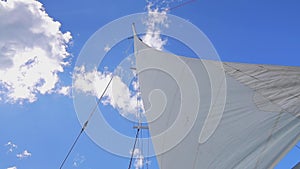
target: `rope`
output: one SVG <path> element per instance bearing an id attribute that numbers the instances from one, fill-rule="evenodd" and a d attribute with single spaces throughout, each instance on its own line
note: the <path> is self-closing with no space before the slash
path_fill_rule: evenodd
<path id="1" fill-rule="evenodd" d="M 101 95 L 98 99 L 96 104 L 89 116 L 87 120 L 84 124 L 80 132 L 72 145 L 63 161 L 61 164 L 59 169 L 63 169 L 62 168 L 64 165 L 69 156 L 76 144 L 79 138 L 83 132 L 86 128 L 90 119 L 91 119 L 96 110 L 96 109 L 98 106 L 102 98 L 106 92 L 109 86 L 113 79 L 113 76 L 112 76 L 109 82 Z"/>
<path id="2" fill-rule="evenodd" d="M 149 155 L 150 143 L 149 139 L 150 141 L 149 137 L 150 139 L 150 133 L 148 129 L 147 135 L 148 133 L 147 138 L 148 138 L 147 141 L 147 153 L 146 164 L 146 168 L 149 169 Z"/>
<path id="3" fill-rule="evenodd" d="M 170 11 L 181 7 L 193 2 L 197 0 L 190 0 L 188 1 L 187 1 L 174 7 L 172 7 L 166 10 L 169 11 Z"/>
<path id="4" fill-rule="evenodd" d="M 143 140 L 141 138 L 143 138 L 143 130 L 141 130 L 140 132 L 140 142 L 139 140 L 140 144 L 140 148 L 141 150 L 140 149 L 142 156 L 143 154 Z M 144 163 L 144 159 L 141 158 L 141 156 L 139 156 L 139 160 L 141 160 L 142 159 Z M 142 168 L 144 169 L 144 165 L 143 163 Z"/>
<path id="5" fill-rule="evenodd" d="M 62 163 L 60 167 L 60 169 L 62 169 L 62 168 L 64 165 L 66 161 L 73 149 L 79 138 L 83 132 L 84 130 L 84 128 L 82 128 L 76 139 L 68 152 Z"/>
<path id="6" fill-rule="evenodd" d="M 300 146 L 296 145 L 296 146 L 300 151 Z"/>
<path id="7" fill-rule="evenodd" d="M 133 157 L 136 145 L 137 142 L 140 129 L 139 127 L 137 130 L 137 131 L 134 144 L 132 151 L 130 160 L 128 168 L 129 169 L 131 168 Z"/>

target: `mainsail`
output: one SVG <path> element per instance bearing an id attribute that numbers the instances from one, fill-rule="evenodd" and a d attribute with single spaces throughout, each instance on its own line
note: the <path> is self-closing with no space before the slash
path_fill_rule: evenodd
<path id="1" fill-rule="evenodd" d="M 222 62 L 184 57 L 156 50 L 146 45 L 135 34 L 134 41 L 136 64 L 142 98 L 154 147 L 160 169 L 233 169 L 251 169 L 255 168 L 260 169 L 273 168 L 278 162 L 300 139 L 300 67 L 279 66 Z M 224 77 L 214 81 L 210 79 L 210 72 L 224 70 Z M 208 118 L 213 126 L 206 128 Z M 224 104 L 217 100 L 225 96 Z M 222 114 L 215 113 L 223 109 Z M 220 89 L 225 87 L 226 93 Z M 210 86 L 215 86 L 213 90 Z M 201 138 L 204 134 L 205 138 Z M 211 84 L 216 83 L 221 85 Z"/>

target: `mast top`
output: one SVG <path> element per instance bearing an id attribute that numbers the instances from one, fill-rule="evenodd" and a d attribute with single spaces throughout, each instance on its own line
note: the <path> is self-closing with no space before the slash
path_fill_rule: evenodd
<path id="1" fill-rule="evenodd" d="M 135 25 L 135 23 L 132 23 L 132 26 L 133 36 L 136 36 L 137 35 Z"/>

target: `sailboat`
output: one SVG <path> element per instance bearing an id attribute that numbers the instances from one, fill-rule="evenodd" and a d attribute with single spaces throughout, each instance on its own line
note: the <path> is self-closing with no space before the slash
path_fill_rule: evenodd
<path id="1" fill-rule="evenodd" d="M 136 139 L 117 140 L 123 145 L 133 145 L 129 167 L 131 167 L 137 138 L 139 130 L 149 130 L 151 137 L 150 137 L 154 150 L 146 155 L 150 157 L 155 156 L 160 169 L 262 169 L 272 168 L 300 141 L 300 67 L 254 64 L 236 63 L 179 56 L 172 53 L 157 50 L 147 45 L 139 38 L 133 25 L 134 54 L 136 61 L 135 70 L 137 74 L 141 96 L 145 112 L 142 116 L 146 117 L 147 127 L 140 122 L 133 128 L 137 129 Z M 82 124 L 82 128 L 66 157 L 59 168 L 62 168 L 80 136 L 85 130 L 93 115 L 100 119 L 100 113 L 95 113 L 96 106 L 90 115 L 86 114 L 79 115 Z M 107 143 L 112 138 L 103 138 L 98 130 L 89 130 L 99 135 L 93 138 Z M 97 102 L 96 107 L 112 81 L 112 77 Z M 139 138 L 140 142 L 149 143 L 147 138 Z M 90 123 L 107 124 L 103 122 L 91 121 Z M 112 136 L 115 140 L 119 138 L 113 132 Z M 82 103 L 85 99 L 80 98 L 77 102 Z M 125 147 L 117 146 L 118 150 Z M 131 148 L 126 146 L 125 151 Z M 81 104 L 79 108 L 84 109 Z M 106 129 L 106 125 L 101 129 Z"/>
<path id="2" fill-rule="evenodd" d="M 263 169 L 272 168 L 300 141 L 300 67 L 254 64 L 235 63 L 184 57 L 169 53 L 159 51 L 146 45 L 138 36 L 133 25 L 134 39 L 134 48 L 141 95 L 144 104 L 145 114 L 159 167 L 161 169 Z"/>

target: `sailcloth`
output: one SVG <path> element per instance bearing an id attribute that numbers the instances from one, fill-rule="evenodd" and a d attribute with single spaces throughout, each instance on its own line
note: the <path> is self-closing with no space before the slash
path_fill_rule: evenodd
<path id="1" fill-rule="evenodd" d="M 300 67 L 280 66 L 234 63 L 204 60 L 179 56 L 154 49 L 143 43 L 138 37 L 134 36 L 136 63 L 142 98 L 155 152 L 160 169 L 255 169 L 273 168 L 284 155 L 299 141 L 300 135 Z M 212 82 L 210 74 L 214 71 L 223 70 L 224 76 Z M 223 98 L 224 102 L 217 100 Z M 226 92 L 220 89 L 225 88 Z"/>

